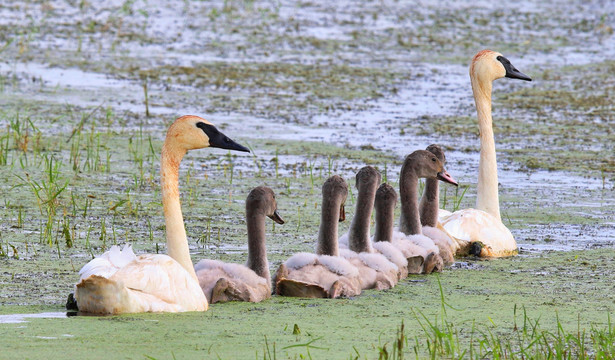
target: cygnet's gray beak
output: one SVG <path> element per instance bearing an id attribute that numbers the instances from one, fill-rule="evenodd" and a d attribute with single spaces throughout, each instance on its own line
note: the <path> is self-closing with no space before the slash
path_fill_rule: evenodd
<path id="1" fill-rule="evenodd" d="M 280 224 L 284 224 L 285 222 L 281 217 L 279 214 L 277 209 L 276 209 L 272 215 L 268 217 L 277 223 Z"/>

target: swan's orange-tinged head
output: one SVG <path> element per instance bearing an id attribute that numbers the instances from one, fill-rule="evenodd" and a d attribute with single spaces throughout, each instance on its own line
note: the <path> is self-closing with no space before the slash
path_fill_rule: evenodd
<path id="1" fill-rule="evenodd" d="M 208 147 L 213 147 L 238 151 L 249 152 L 249 149 L 244 146 L 237 143 L 222 133 L 212 124 L 208 121 L 197 116 L 187 115 L 179 118 L 169 127 L 166 141 L 173 143 L 174 146 L 187 150 L 198 149 Z"/>
<path id="2" fill-rule="evenodd" d="M 500 53 L 490 50 L 482 50 L 477 53 L 472 60 L 470 67 L 470 77 L 475 80 L 484 81 L 492 81 L 504 77 L 528 81 L 532 81 L 530 77 L 517 70 L 513 64 L 505 57 Z"/>

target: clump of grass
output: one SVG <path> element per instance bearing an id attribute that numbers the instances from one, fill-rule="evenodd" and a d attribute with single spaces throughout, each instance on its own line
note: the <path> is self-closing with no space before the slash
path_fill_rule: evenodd
<path id="1" fill-rule="evenodd" d="M 70 221 L 68 217 L 64 215 L 62 225 L 62 234 L 65 240 L 66 246 L 67 248 L 71 248 L 73 247 L 74 239 L 74 227 L 72 233 L 71 230 Z"/>
<path id="2" fill-rule="evenodd" d="M 13 245 L 7 242 L 3 246 L 2 242 L 2 238 L 0 236 L 0 257 L 9 257 L 9 248 L 12 249 L 13 255 L 11 256 L 15 259 L 19 259 L 19 254 L 17 248 Z"/>
<path id="3" fill-rule="evenodd" d="M 579 318 L 576 331 L 568 332 L 563 326 L 556 313 L 556 331 L 544 330 L 540 324 L 540 318 L 535 320 L 529 317 L 524 306 L 522 313 L 518 314 L 516 304 L 513 310 L 513 329 L 500 328 L 490 317 L 490 323 L 485 326 L 477 325 L 474 320 L 469 332 L 448 319 L 447 308 L 459 311 L 453 308 L 446 302 L 441 284 L 438 277 L 441 301 L 441 311 L 433 321 L 421 312 L 413 310 L 415 318 L 423 332 L 423 337 L 415 336 L 413 348 L 408 349 L 408 341 L 404 333 L 404 322 L 402 321 L 389 352 L 387 343 L 378 347 L 378 359 L 403 359 L 405 354 L 412 354 L 418 359 L 424 358 L 437 359 L 562 359 L 612 359 L 615 355 L 615 328 L 612 324 L 610 314 L 606 314 L 608 321 L 606 328 L 599 328 L 592 324 L 589 337 L 581 327 Z M 460 334 L 464 334 L 462 339 Z"/>
<path id="4" fill-rule="evenodd" d="M 450 200 L 452 203 L 452 212 L 458 211 L 461 207 L 461 203 L 464 198 L 466 193 L 470 186 L 467 185 L 456 186 L 455 188 L 453 197 Z M 449 200 L 448 194 L 448 187 L 444 187 L 446 188 L 442 197 L 442 202 L 441 206 L 444 210 L 448 204 Z"/>
<path id="5" fill-rule="evenodd" d="M 301 348 L 305 348 L 307 356 L 306 358 L 303 354 L 298 355 L 301 357 L 299 358 L 302 358 L 313 359 L 310 350 L 311 349 L 329 350 L 326 348 L 315 346 L 312 344 L 314 343 L 321 339 L 322 339 L 322 337 L 318 337 L 318 338 L 311 339 L 311 340 L 305 343 L 286 346 L 282 349 Z M 295 334 L 294 330 L 292 334 Z"/>
<path id="6" fill-rule="evenodd" d="M 263 356 L 262 359 L 265 360 L 276 360 L 277 358 L 275 341 L 272 345 L 272 350 L 270 347 L 266 336 L 264 336 L 265 343 L 263 352 Z M 257 352 L 256 359 L 258 360 L 258 354 Z"/>
<path id="7" fill-rule="evenodd" d="M 612 323 L 610 314 L 608 314 L 608 321 L 606 329 L 599 329 L 592 325 L 590 339 L 594 345 L 593 347 L 594 353 L 596 359 L 611 359 L 615 358 L 615 327 Z"/>
<path id="8" fill-rule="evenodd" d="M 144 94 L 145 116 L 148 118 L 151 117 L 149 109 L 149 105 L 148 86 L 148 81 L 147 77 L 142 77 L 142 83 Z"/>
<path id="9" fill-rule="evenodd" d="M 53 224 L 59 203 L 59 196 L 66 188 L 69 182 L 63 178 L 60 171 L 62 164 L 60 161 L 55 160 L 54 156 L 45 154 L 44 159 L 45 178 L 40 181 L 35 180 L 27 173 L 25 173 L 25 178 L 18 175 L 15 175 L 22 181 L 22 185 L 28 185 L 37 199 L 37 204 L 42 215 L 46 215 L 47 219 L 43 237 L 49 245 L 52 245 L 52 234 Z"/>
<path id="10" fill-rule="evenodd" d="M 0 165 L 8 165 L 9 150 L 16 150 L 24 158 L 20 161 L 27 163 L 28 159 L 27 155 L 29 150 L 35 155 L 39 155 L 41 148 L 41 141 L 42 133 L 28 115 L 21 115 L 19 111 L 11 115 L 4 112 L 0 112 L 0 116 L 8 121 L 6 127 L 6 134 L 0 135 Z"/>
<path id="11" fill-rule="evenodd" d="M 388 343 L 378 347 L 379 356 L 378 359 L 381 360 L 393 359 L 396 360 L 403 360 L 404 356 L 404 349 L 408 343 L 407 338 L 405 335 L 405 328 L 403 319 L 400 326 L 397 330 L 397 334 L 390 351 L 387 348 Z"/>

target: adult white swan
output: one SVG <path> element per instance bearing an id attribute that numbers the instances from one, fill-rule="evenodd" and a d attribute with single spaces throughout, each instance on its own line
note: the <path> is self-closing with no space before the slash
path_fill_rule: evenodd
<path id="1" fill-rule="evenodd" d="M 469 253 L 475 255 L 494 257 L 512 256 L 518 253 L 517 245 L 511 233 L 501 221 L 499 205 L 497 167 L 495 145 L 492 125 L 491 106 L 492 82 L 497 79 L 504 77 L 531 81 L 531 78 L 517 70 L 508 59 L 501 54 L 490 50 L 482 50 L 475 55 L 470 66 L 470 76 L 477 112 L 481 145 L 477 189 L 476 209 L 466 209 L 458 211 L 441 219 L 442 225 L 460 244 L 460 253 Z"/>
<path id="2" fill-rule="evenodd" d="M 80 280 L 75 289 L 75 297 L 79 311 L 97 314 L 109 314 L 149 312 L 207 311 L 208 303 L 196 277 L 193 265 L 190 257 L 179 197 L 179 165 L 184 155 L 190 150 L 211 147 L 242 151 L 250 151 L 245 147 L 238 144 L 224 135 L 208 121 L 196 116 L 184 116 L 177 119 L 168 130 L 161 154 L 161 184 L 166 231 L 167 245 L 169 255 L 147 254 L 136 256 L 128 245 L 122 250 L 116 246 L 88 263 L 80 270 Z"/>

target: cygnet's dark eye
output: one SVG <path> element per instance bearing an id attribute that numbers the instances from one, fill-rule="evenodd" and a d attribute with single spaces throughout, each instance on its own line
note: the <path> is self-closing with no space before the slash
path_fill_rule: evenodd
<path id="1" fill-rule="evenodd" d="M 436 162 L 436 158 L 434 156 L 431 160 L 434 162 Z"/>

